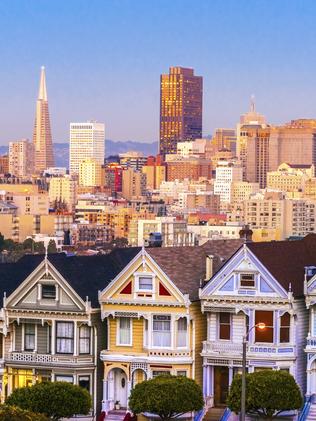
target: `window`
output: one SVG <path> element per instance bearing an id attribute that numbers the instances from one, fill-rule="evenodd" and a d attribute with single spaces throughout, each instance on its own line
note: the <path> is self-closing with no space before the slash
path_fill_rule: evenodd
<path id="1" fill-rule="evenodd" d="M 187 345 L 187 320 L 184 316 L 177 321 L 177 329 L 178 327 L 177 336 L 177 347 L 186 347 Z"/>
<path id="2" fill-rule="evenodd" d="M 180 376 L 187 377 L 187 371 L 185 370 L 180 370 L 176 372 L 177 376 Z"/>
<path id="3" fill-rule="evenodd" d="M 119 326 L 118 339 L 118 344 L 121 345 L 131 345 L 131 319 L 126 317 L 122 317 L 118 319 Z"/>
<path id="4" fill-rule="evenodd" d="M 143 290 L 148 291 L 152 291 L 153 287 L 153 280 L 151 276 L 140 276 L 138 280 L 138 289 L 142 291 Z"/>
<path id="5" fill-rule="evenodd" d="M 288 313 L 286 313 L 282 315 L 280 319 L 280 343 L 286 343 L 290 342 L 290 314 Z"/>
<path id="6" fill-rule="evenodd" d="M 35 324 L 25 324 L 24 335 L 24 347 L 25 351 L 33 351 L 35 348 Z"/>
<path id="7" fill-rule="evenodd" d="M 73 376 L 65 375 L 55 375 L 55 381 L 62 381 L 64 382 L 73 383 Z"/>
<path id="8" fill-rule="evenodd" d="M 55 299 L 56 297 L 56 286 L 54 285 L 46 284 L 42 284 L 42 298 L 45 299 Z"/>
<path id="9" fill-rule="evenodd" d="M 254 288 L 255 286 L 255 279 L 254 274 L 251 274 L 243 273 L 241 274 L 240 275 L 240 287 L 243 288 Z"/>
<path id="10" fill-rule="evenodd" d="M 148 320 L 146 319 L 144 319 L 144 347 L 148 347 Z"/>
<path id="11" fill-rule="evenodd" d="M 231 332 L 231 317 L 230 313 L 222 312 L 224 313 L 219 313 L 219 339 L 230 340 Z"/>
<path id="12" fill-rule="evenodd" d="M 165 375 L 170 375 L 170 371 L 164 370 L 154 370 L 156 371 L 152 371 L 152 376 L 153 378 L 158 376 Z"/>
<path id="13" fill-rule="evenodd" d="M 274 330 L 273 325 L 273 311 L 255 311 L 255 324 L 262 323 L 266 324 L 266 328 L 264 329 L 255 328 L 255 342 L 269 343 L 273 343 L 273 334 Z"/>
<path id="14" fill-rule="evenodd" d="M 90 352 L 90 338 L 91 330 L 89 326 L 85 325 L 84 325 L 80 327 L 79 332 L 79 353 L 82 354 L 89 354 Z"/>
<path id="15" fill-rule="evenodd" d="M 171 345 L 171 318 L 170 316 L 158 315 L 154 315 L 153 318 L 153 346 L 162 347 L 170 347 Z"/>
<path id="16" fill-rule="evenodd" d="M 73 322 L 57 322 L 56 325 L 56 352 L 59 353 L 71 354 L 74 350 L 74 326 Z"/>
<path id="17" fill-rule="evenodd" d="M 78 385 L 83 388 L 86 389 L 89 393 L 90 391 L 90 376 L 79 376 Z"/>

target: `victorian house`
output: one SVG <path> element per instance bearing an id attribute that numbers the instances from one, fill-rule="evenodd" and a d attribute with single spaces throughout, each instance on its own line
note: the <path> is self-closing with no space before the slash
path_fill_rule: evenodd
<path id="1" fill-rule="evenodd" d="M 308 374 L 307 389 L 308 394 L 316 393 L 316 367 L 314 362 L 316 358 L 315 301 L 316 272 L 315 268 L 316 256 L 316 235 L 310 234 L 302 240 L 260 243 L 245 243 L 218 271 L 214 271 L 210 280 L 200 292 L 201 308 L 207 319 L 207 334 L 203 344 L 202 354 L 203 360 L 203 392 L 209 406 L 225 404 L 229 386 L 235 373 L 242 371 L 242 343 L 244 334 L 248 340 L 247 357 L 247 368 L 249 372 L 266 369 L 287 370 L 294 376 L 304 395 L 306 391 L 306 369 Z M 255 326 L 264 322 L 265 327 L 262 331 Z"/>
<path id="2" fill-rule="evenodd" d="M 128 407 L 128 398 L 131 390 L 138 382 L 163 374 L 183 375 L 193 378 L 202 386 L 202 342 L 206 336 L 206 319 L 201 310 L 198 294 L 199 288 L 206 278 L 206 272 L 211 268 L 209 254 L 216 256 L 216 262 L 222 264 L 241 246 L 241 240 L 218 240 L 196 247 L 153 248 L 139 249 L 137 253 L 124 268 L 99 294 L 102 320 L 106 321 L 108 328 L 107 346 L 101 353 L 101 359 L 104 364 L 103 395 L 103 410 L 109 412 L 117 403 L 124 408 Z"/>
<path id="3" fill-rule="evenodd" d="M 97 412 L 101 404 L 102 382 L 98 377 L 101 363 L 99 358 L 100 352 L 106 345 L 106 324 L 101 321 L 98 299 L 98 290 L 119 271 L 123 268 L 130 258 L 130 252 L 122 250 L 115 258 L 111 254 L 106 256 L 78 257 L 68 257 L 64 254 L 43 256 L 35 255 L 25 256 L 15 264 L 0 264 L 0 292 L 3 297 L 3 306 L 0 314 L 1 320 L 1 365 L 2 383 L 1 394 L 3 399 L 16 388 L 44 381 L 66 381 L 82 386 L 90 392 L 93 403 L 92 413 Z M 128 255 L 124 261 L 124 253 Z"/>

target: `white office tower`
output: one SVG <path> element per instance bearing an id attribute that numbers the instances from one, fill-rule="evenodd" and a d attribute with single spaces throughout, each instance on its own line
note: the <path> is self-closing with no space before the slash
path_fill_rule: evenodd
<path id="1" fill-rule="evenodd" d="M 105 150 L 105 125 L 102 123 L 98 123 L 95 121 L 90 121 L 83 123 L 70 123 L 70 159 L 69 165 L 70 175 L 79 175 L 80 163 L 84 160 L 92 158 L 97 162 L 102 165 L 104 164 Z"/>
<path id="2" fill-rule="evenodd" d="M 32 175 L 34 171 L 34 150 L 33 143 L 26 139 L 22 139 L 15 141 L 9 142 L 9 173 L 14 176 L 19 177 L 23 177 Z"/>
<path id="3" fill-rule="evenodd" d="M 216 170 L 216 176 L 214 184 L 214 194 L 220 195 L 221 206 L 227 204 L 231 202 L 232 188 L 232 183 L 242 181 L 242 169 L 238 162 L 219 161 Z"/>

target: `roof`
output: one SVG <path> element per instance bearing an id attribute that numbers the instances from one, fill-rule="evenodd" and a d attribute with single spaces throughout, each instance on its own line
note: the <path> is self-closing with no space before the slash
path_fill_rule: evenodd
<path id="1" fill-rule="evenodd" d="M 193 301 L 198 299 L 198 292 L 202 279 L 204 282 L 206 275 L 206 255 L 213 255 L 213 273 L 217 272 L 232 255 L 241 247 L 244 242 L 242 239 L 226 239 L 221 240 L 210 240 L 201 246 L 151 248 L 145 249 L 183 294 L 189 294 L 190 300 Z"/>
<path id="2" fill-rule="evenodd" d="M 64 253 L 48 255 L 48 259 L 69 284 L 84 301 L 88 296 L 93 308 L 99 307 L 98 296 L 98 291 L 106 287 L 115 276 L 133 259 L 140 250 L 140 248 L 125 248 L 113 250 L 110 254 L 105 255 L 87 256 L 72 256 L 68 257 Z M 0 297 L 4 296 L 4 292 L 8 296 L 29 276 L 44 259 L 44 255 L 25 255 L 17 263 L 8 263 L 0 264 Z"/>
<path id="3" fill-rule="evenodd" d="M 312 266 L 316 264 L 316 234 L 310 234 L 300 240 L 290 241 L 277 241 L 257 243 L 247 243 L 248 247 L 268 270 L 285 289 L 287 292 L 290 288 L 290 283 L 294 296 L 304 296 L 304 282 L 305 266 Z"/>

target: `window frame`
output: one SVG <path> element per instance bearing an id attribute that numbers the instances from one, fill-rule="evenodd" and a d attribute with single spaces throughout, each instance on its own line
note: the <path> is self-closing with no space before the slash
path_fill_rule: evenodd
<path id="1" fill-rule="evenodd" d="M 155 276 L 153 273 L 149 272 L 139 272 L 134 274 L 135 278 L 135 292 L 140 293 L 150 293 L 154 294 L 155 292 Z M 141 278 L 151 278 L 152 283 L 152 287 L 150 289 L 146 288 L 140 288 L 140 284 L 139 282 Z"/>
<path id="2" fill-rule="evenodd" d="M 84 324 L 80 326 L 78 330 L 79 330 L 78 335 L 79 342 L 78 346 L 79 350 L 79 355 L 89 355 L 91 352 L 91 331 L 92 333 L 91 327 L 85 324 Z M 88 352 L 82 352 L 81 349 L 81 340 L 88 340 Z M 87 336 L 81 336 L 81 332 L 83 328 L 87 328 L 88 330 L 89 335 Z"/>
<path id="3" fill-rule="evenodd" d="M 279 319 L 279 344 L 287 344 L 291 343 L 291 315 L 287 312 L 286 312 L 282 314 Z M 284 329 L 288 330 L 288 341 L 281 341 L 281 334 L 282 330 L 286 330 Z M 287 325 L 282 326 L 282 317 L 286 315 L 288 315 L 289 319 L 289 324 Z"/>
<path id="4" fill-rule="evenodd" d="M 75 326 L 74 322 L 64 321 L 56 321 L 56 328 L 55 337 L 56 341 L 55 346 L 55 350 L 56 354 L 61 354 L 72 355 L 74 354 L 75 344 Z M 72 330 L 73 335 L 71 339 L 71 337 L 59 336 L 57 336 L 58 332 L 58 325 L 61 324 L 65 324 L 72 325 L 73 327 L 73 332 Z M 72 344 L 72 351 L 68 352 L 61 352 L 57 350 L 58 348 L 58 340 L 70 340 Z"/>
<path id="5" fill-rule="evenodd" d="M 32 323 L 25 323 L 24 326 L 24 333 L 23 331 L 24 339 L 24 351 L 30 352 L 34 352 L 36 349 L 36 325 Z M 27 348 L 26 345 L 26 337 L 29 336 L 30 336 L 34 338 L 34 347 L 32 348 Z M 26 328 L 28 327 L 30 326 L 34 327 L 34 333 L 29 333 L 26 332 Z"/>
<path id="6" fill-rule="evenodd" d="M 231 341 L 232 339 L 232 314 L 228 312 L 219 312 L 218 315 L 218 339 L 221 341 Z M 221 326 L 229 326 L 229 338 L 221 338 Z M 221 316 L 224 314 L 229 316 L 229 323 L 221 323 Z"/>
<path id="7" fill-rule="evenodd" d="M 172 322 L 172 318 L 170 314 L 153 314 L 151 324 L 152 330 L 151 328 L 152 342 L 152 346 L 153 348 L 166 349 L 171 349 L 172 345 L 172 337 L 173 333 Z M 170 341 L 169 345 L 163 346 L 155 345 L 154 342 L 154 333 L 157 332 L 162 332 L 164 331 L 158 330 L 154 330 L 154 322 L 156 321 L 166 322 L 168 321 L 170 326 L 170 330 L 165 332 L 169 332 L 170 334 Z M 156 317 L 160 317 L 162 318 L 159 320 L 155 320 Z M 167 318 L 164 320 L 163 321 L 162 317 L 163 317 Z"/>
<path id="8" fill-rule="evenodd" d="M 56 300 L 57 296 L 57 291 L 56 284 L 50 284 L 42 283 L 41 286 L 41 299 L 48 300 Z M 43 292 L 45 287 L 54 287 L 55 294 L 53 298 L 53 296 L 44 296 Z"/>
<path id="9" fill-rule="evenodd" d="M 255 327 L 254 332 L 254 343 L 259 344 L 274 344 L 274 338 L 275 330 L 277 326 L 275 326 L 275 312 L 272 310 L 255 310 L 254 313 L 255 321 L 255 325 L 262 322 L 266 324 L 266 328 L 263 330 L 258 329 L 260 328 Z M 256 318 L 256 314 L 259 313 L 272 313 L 272 325 L 267 324 L 265 320 L 257 320 Z M 261 335 L 265 333 L 269 333 L 272 332 L 272 340 L 270 341 L 257 341 L 257 334 Z"/>
<path id="10" fill-rule="evenodd" d="M 123 316 L 117 318 L 116 329 L 116 345 L 119 346 L 133 346 L 133 318 L 125 316 Z M 121 323 L 121 319 L 128 319 L 129 321 L 129 329 L 130 333 L 129 338 L 129 343 L 121 343 L 120 338 L 120 332 L 121 328 L 120 323 Z"/>
<path id="11" fill-rule="evenodd" d="M 184 317 L 180 317 L 176 322 L 176 347 L 180 349 L 184 349 L 188 347 L 188 322 L 187 317 L 183 316 Z M 179 345 L 179 322 L 180 320 L 184 320 L 186 328 L 185 331 L 185 345 Z"/>
<path id="12" fill-rule="evenodd" d="M 239 274 L 239 289 L 252 289 L 250 290 L 256 289 L 256 278 L 255 273 L 247 272 L 242 272 L 240 273 Z M 253 286 L 250 286 L 242 285 L 242 277 L 245 276 L 252 276 L 253 278 Z"/>

